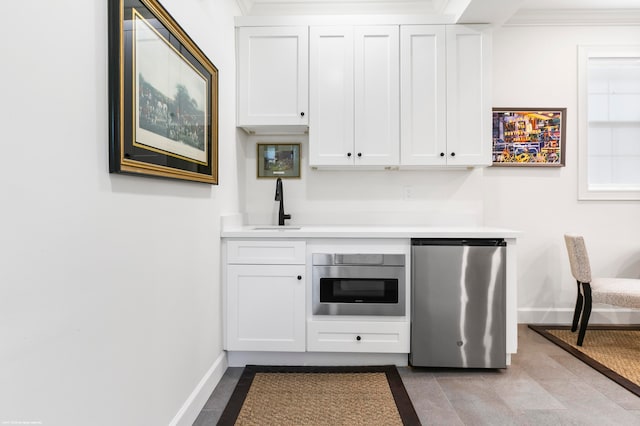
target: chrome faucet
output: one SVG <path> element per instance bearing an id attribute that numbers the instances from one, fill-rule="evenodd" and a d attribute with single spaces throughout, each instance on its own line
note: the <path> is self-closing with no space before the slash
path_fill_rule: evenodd
<path id="1" fill-rule="evenodd" d="M 275 201 L 279 201 L 279 205 L 278 224 L 280 226 L 285 226 L 284 219 L 291 219 L 291 214 L 285 214 L 284 211 L 283 198 L 284 200 L 283 193 L 283 187 L 281 178 L 277 178 L 276 184 Z"/>

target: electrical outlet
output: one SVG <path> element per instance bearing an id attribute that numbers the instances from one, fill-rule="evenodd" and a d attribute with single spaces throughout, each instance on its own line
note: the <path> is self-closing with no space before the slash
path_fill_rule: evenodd
<path id="1" fill-rule="evenodd" d="M 403 199 L 412 199 L 413 197 L 413 187 L 411 186 L 404 186 L 403 189 Z"/>

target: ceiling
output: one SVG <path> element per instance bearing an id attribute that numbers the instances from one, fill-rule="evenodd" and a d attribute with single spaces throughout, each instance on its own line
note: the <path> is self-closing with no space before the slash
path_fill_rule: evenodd
<path id="1" fill-rule="evenodd" d="M 640 0 L 236 0 L 244 15 L 345 15 L 360 14 L 431 15 L 452 23 L 490 23 L 495 25 L 586 24 L 640 24 Z"/>

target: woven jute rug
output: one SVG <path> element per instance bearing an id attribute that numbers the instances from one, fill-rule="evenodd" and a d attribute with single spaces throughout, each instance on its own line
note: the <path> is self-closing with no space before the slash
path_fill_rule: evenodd
<path id="1" fill-rule="evenodd" d="M 300 367 L 246 366 L 234 391 L 217 425 L 391 425 L 420 425 L 419 420 L 395 366 L 355 367 Z"/>
<path id="2" fill-rule="evenodd" d="M 606 376 L 615 381 L 636 395 L 640 396 L 640 325 L 626 326 L 594 325 L 588 326 L 582 346 L 577 346 L 577 332 L 571 332 L 569 326 L 546 325 L 529 325 L 530 328 L 564 349 Z"/>

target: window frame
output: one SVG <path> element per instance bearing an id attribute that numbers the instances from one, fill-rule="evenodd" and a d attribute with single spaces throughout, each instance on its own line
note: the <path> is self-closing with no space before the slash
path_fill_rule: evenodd
<path id="1" fill-rule="evenodd" d="M 589 59 L 594 58 L 640 58 L 640 45 L 614 46 L 601 45 L 596 46 L 578 46 L 578 200 L 640 200 L 640 189 L 625 189 L 621 188 L 601 189 L 589 189 L 589 171 L 588 167 L 589 157 L 589 142 L 588 138 L 589 132 L 588 103 L 588 79 Z"/>

